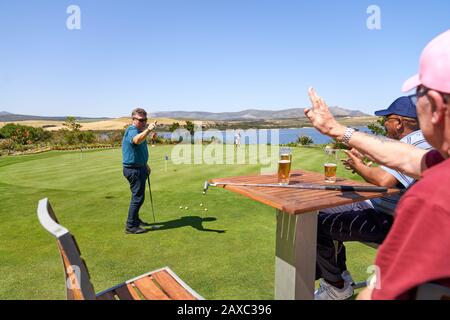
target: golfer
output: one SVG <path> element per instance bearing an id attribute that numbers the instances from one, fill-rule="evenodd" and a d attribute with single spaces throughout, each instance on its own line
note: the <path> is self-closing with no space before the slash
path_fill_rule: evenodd
<path id="1" fill-rule="evenodd" d="M 145 187 L 147 178 L 151 171 L 148 165 L 148 150 L 146 138 L 149 134 L 157 125 L 156 121 L 149 125 L 147 123 L 147 113 L 144 109 L 138 108 L 132 111 L 132 124 L 126 130 L 122 142 L 123 168 L 123 173 L 130 185 L 132 195 L 128 213 L 125 232 L 128 234 L 140 234 L 149 231 L 143 228 L 151 225 L 139 219 L 139 211 L 145 199 Z"/>

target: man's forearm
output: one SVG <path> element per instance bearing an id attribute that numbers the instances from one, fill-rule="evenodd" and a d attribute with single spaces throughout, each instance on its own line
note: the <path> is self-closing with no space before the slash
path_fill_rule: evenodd
<path id="1" fill-rule="evenodd" d="M 139 144 L 143 143 L 146 139 L 151 130 L 150 130 L 147 128 L 142 132 L 134 137 L 133 139 L 133 143 L 138 145 Z"/>
<path id="2" fill-rule="evenodd" d="M 313 88 L 309 88 L 308 93 L 313 107 L 304 111 L 305 115 L 319 132 L 341 141 L 345 138 L 347 144 L 361 151 L 380 164 L 387 166 L 415 178 L 420 178 L 421 173 L 425 167 L 423 158 L 427 151 L 393 140 L 369 135 L 359 132 L 353 132 L 351 137 L 347 127 L 339 124 L 331 113 L 325 102 L 317 93 Z"/>
<path id="3" fill-rule="evenodd" d="M 376 173 L 376 168 L 372 168 L 365 165 L 361 165 L 353 169 L 365 180 L 365 181 L 376 185 L 380 185 L 379 181 L 377 180 Z"/>
<path id="4" fill-rule="evenodd" d="M 402 142 L 382 137 L 367 134 L 360 132 L 355 132 L 349 141 L 349 145 L 357 149 L 371 158 L 378 163 L 393 169 L 404 173 L 409 176 L 419 179 L 423 168 L 423 158 L 427 151 Z"/>
<path id="5" fill-rule="evenodd" d="M 388 179 L 393 176 L 378 167 L 371 167 L 364 165 L 359 165 L 353 169 L 366 181 L 375 185 L 384 187 L 391 188 L 395 187 L 398 181 L 394 179 Z"/>
<path id="6" fill-rule="evenodd" d="M 427 152 L 427 151 L 402 142 L 384 137 L 377 136 L 359 132 L 354 132 L 348 144 L 369 157 L 378 163 L 385 166 L 404 173 L 414 178 L 419 179 L 423 170 L 425 169 L 424 160 L 424 156 Z M 345 132 L 346 127 L 339 124 L 332 129 L 329 135 L 337 140 L 341 141 Z"/>

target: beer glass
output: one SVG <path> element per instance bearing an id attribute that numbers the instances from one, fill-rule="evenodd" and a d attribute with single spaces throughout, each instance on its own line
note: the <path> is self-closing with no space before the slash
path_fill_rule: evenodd
<path id="1" fill-rule="evenodd" d="M 326 148 L 325 151 L 325 155 L 326 159 L 324 165 L 325 182 L 330 183 L 335 183 L 336 181 L 337 164 L 338 158 L 338 150 L 336 149 Z"/>
<path id="2" fill-rule="evenodd" d="M 291 162 L 288 160 L 279 160 L 278 165 L 278 183 L 281 185 L 289 185 L 290 169 Z"/>
<path id="3" fill-rule="evenodd" d="M 336 177 L 337 165 L 336 163 L 332 163 L 328 162 L 324 164 L 325 180 L 325 182 L 330 183 L 335 183 L 336 181 Z"/>
<path id="4" fill-rule="evenodd" d="M 291 171 L 292 161 L 292 152 L 290 148 L 281 148 L 280 151 L 280 160 L 286 160 L 290 161 L 289 168 L 289 172 Z"/>

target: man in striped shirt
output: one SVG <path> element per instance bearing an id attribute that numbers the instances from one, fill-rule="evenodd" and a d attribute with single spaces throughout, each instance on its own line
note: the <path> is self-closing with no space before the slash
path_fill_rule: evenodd
<path id="1" fill-rule="evenodd" d="M 353 294 L 352 279 L 346 267 L 345 241 L 354 241 L 371 242 L 381 244 L 387 235 L 393 222 L 395 208 L 400 199 L 401 195 L 385 196 L 381 198 L 325 210 L 319 212 L 318 223 L 317 254 L 316 279 L 321 279 L 320 287 L 315 293 L 315 300 L 341 300 L 350 298 Z M 401 97 L 394 101 L 388 109 L 377 111 L 375 115 L 384 117 L 384 125 L 388 137 L 424 149 L 432 148 L 424 139 L 417 120 L 416 107 L 408 97 Z M 383 166 L 377 167 L 368 166 L 363 162 L 361 154 L 354 149 L 346 152 L 349 158 L 344 163 L 347 169 L 355 171 L 368 182 L 377 185 L 391 188 L 395 187 L 405 190 L 414 183 L 414 179 L 399 172 Z"/>

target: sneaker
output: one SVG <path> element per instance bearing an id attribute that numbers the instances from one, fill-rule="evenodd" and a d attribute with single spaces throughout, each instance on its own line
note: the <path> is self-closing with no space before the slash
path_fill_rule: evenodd
<path id="1" fill-rule="evenodd" d="M 148 232 L 149 231 L 140 227 L 136 227 L 130 228 L 127 227 L 125 230 L 125 233 L 128 234 L 140 234 Z"/>
<path id="2" fill-rule="evenodd" d="M 348 282 L 353 285 L 354 283 L 354 281 L 349 271 L 345 270 L 346 271 L 343 271 L 341 275 L 342 279 L 346 282 Z"/>
<path id="3" fill-rule="evenodd" d="M 354 292 L 350 282 L 345 281 L 344 287 L 341 289 L 335 287 L 325 281 L 326 280 L 320 279 L 320 287 L 315 291 L 314 296 L 314 300 L 344 300 L 348 299 L 353 296 Z"/>

